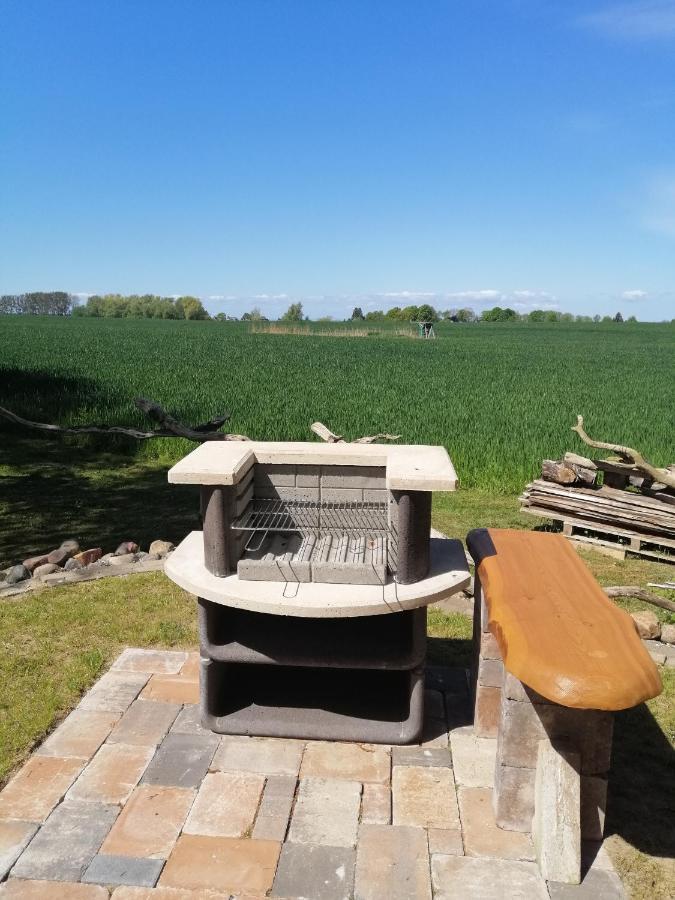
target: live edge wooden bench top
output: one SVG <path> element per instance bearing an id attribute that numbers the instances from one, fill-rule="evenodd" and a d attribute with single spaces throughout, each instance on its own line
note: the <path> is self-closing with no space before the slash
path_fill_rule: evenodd
<path id="1" fill-rule="evenodd" d="M 657 668 L 643 646 L 630 616 L 606 596 L 591 573 L 565 538 L 560 534 L 494 529 L 476 529 L 467 536 L 467 544 L 476 563 L 489 618 L 489 628 L 498 642 L 506 669 L 522 682 L 550 701 L 569 707 L 608 710 L 627 709 L 659 694 L 662 688 Z"/>

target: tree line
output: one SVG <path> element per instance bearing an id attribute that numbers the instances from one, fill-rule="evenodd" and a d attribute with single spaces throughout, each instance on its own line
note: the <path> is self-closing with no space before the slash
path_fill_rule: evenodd
<path id="1" fill-rule="evenodd" d="M 0 296 L 0 314 L 49 315 L 67 316 L 71 314 L 75 306 L 75 300 L 69 293 L 58 291 L 51 292 L 33 292 L 18 294 L 9 294 Z"/>
<path id="2" fill-rule="evenodd" d="M 510 308 L 494 307 L 479 314 L 470 308 L 451 309 L 440 311 L 428 304 L 418 306 L 394 307 L 386 311 L 380 310 L 372 310 L 364 314 L 360 307 L 355 307 L 350 318 L 354 321 L 395 321 L 436 323 L 440 321 L 450 321 L 460 323 L 491 322 L 509 322 L 524 321 L 553 323 L 558 322 L 570 323 L 575 322 L 624 322 L 623 316 L 619 311 L 613 316 L 602 316 L 575 315 L 552 310 L 541 310 L 537 309 L 521 314 Z M 637 322 L 636 316 L 629 316 L 627 322 Z"/>

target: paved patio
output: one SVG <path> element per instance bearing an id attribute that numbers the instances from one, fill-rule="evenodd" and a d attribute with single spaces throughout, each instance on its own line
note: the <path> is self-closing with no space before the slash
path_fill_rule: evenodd
<path id="1" fill-rule="evenodd" d="M 497 829 L 490 809 L 496 741 L 476 738 L 468 724 L 467 686 L 465 670 L 428 668 L 425 743 L 410 747 L 219 736 L 200 728 L 198 712 L 198 655 L 179 652 L 127 649 L 0 793 L 0 880 L 0 898 L 62 900 L 197 900 L 278 898 L 320 900 L 416 900 L 422 898 L 477 900 L 613 899 L 626 896 L 606 852 L 599 846 L 586 846 L 587 869 L 582 886 L 546 884 L 539 876 L 529 835 Z"/>

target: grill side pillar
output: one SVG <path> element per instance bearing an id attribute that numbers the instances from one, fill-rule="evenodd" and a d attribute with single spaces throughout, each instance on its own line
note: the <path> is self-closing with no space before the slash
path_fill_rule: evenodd
<path id="1" fill-rule="evenodd" d="M 430 557 L 431 493 L 426 491 L 393 491 L 394 508 L 392 512 L 394 520 L 392 524 L 396 529 L 397 534 L 398 552 L 396 580 L 401 584 L 411 584 L 423 579 L 428 573 Z"/>
<path id="2" fill-rule="evenodd" d="M 204 556 L 206 568 L 213 574 L 220 577 L 224 577 L 233 571 L 237 561 L 233 556 L 229 538 L 229 527 L 231 522 L 233 498 L 231 486 L 205 485 L 201 487 L 200 502 L 203 525 Z"/>

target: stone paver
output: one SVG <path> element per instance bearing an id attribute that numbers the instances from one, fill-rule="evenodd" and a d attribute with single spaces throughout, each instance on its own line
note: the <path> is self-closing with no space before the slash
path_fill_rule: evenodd
<path id="1" fill-rule="evenodd" d="M 153 887 L 156 883 L 164 864 L 162 859 L 141 859 L 124 856 L 100 855 L 95 856 L 83 876 L 83 882 L 111 885 L 133 885 Z"/>
<path id="2" fill-rule="evenodd" d="M 280 851 L 280 843 L 273 841 L 212 837 L 192 835 L 181 835 L 164 868 L 159 881 L 160 886 L 199 889 L 209 888 L 218 890 L 243 891 L 258 891 L 263 894 L 271 888 Z"/>
<path id="3" fill-rule="evenodd" d="M 202 735 L 169 734 L 159 747 L 142 780 L 143 784 L 152 784 L 181 787 L 198 787 L 206 774 L 219 741 L 217 735 L 206 733 Z"/>
<path id="4" fill-rule="evenodd" d="M 183 830 L 183 833 L 225 837 L 243 837 L 252 827 L 265 782 L 264 776 L 252 774 L 217 773 L 207 773 L 202 783 Z"/>
<path id="5" fill-rule="evenodd" d="M 38 826 L 34 823 L 13 820 L 9 821 L 0 821 L 0 881 L 5 878 L 13 864 L 35 834 Z"/>
<path id="6" fill-rule="evenodd" d="M 380 900 L 385 897 L 389 900 L 431 900 L 431 889 L 427 837 L 424 829 L 407 826 L 362 825 L 359 832 L 355 878 L 355 900 Z"/>
<path id="7" fill-rule="evenodd" d="M 166 674 L 171 675 L 179 673 L 186 662 L 188 657 L 187 652 L 131 648 L 127 648 L 121 653 L 112 666 L 112 670 L 121 670 L 153 674 Z"/>
<path id="8" fill-rule="evenodd" d="M 525 833 L 501 829 L 496 825 L 492 805 L 492 793 L 491 789 L 475 788 L 459 788 L 458 793 L 465 852 L 466 856 L 481 857 L 493 857 L 502 859 L 525 860 L 534 860 L 534 850 L 530 836 Z"/>
<path id="9" fill-rule="evenodd" d="M 76 758 L 49 757 L 36 755 L 31 758 L 6 786 L 0 795 L 0 819 L 15 819 L 39 823 L 44 821 L 69 788 L 84 766 L 84 760 Z"/>
<path id="10" fill-rule="evenodd" d="M 155 747 L 133 746 L 122 744 L 104 744 L 67 793 L 68 799 L 123 805 L 127 800 L 154 754 Z"/>
<path id="11" fill-rule="evenodd" d="M 617 874 L 613 871 L 604 870 L 599 868 L 593 868 L 587 872 L 580 885 L 562 884 L 551 881 L 547 884 L 551 900 L 626 900 L 627 895 Z"/>
<path id="12" fill-rule="evenodd" d="M 205 730 L 201 723 L 201 717 L 199 705 L 193 704 L 188 704 L 182 709 L 170 729 L 172 733 L 183 733 L 187 734 L 204 733 Z"/>
<path id="13" fill-rule="evenodd" d="M 180 673 L 184 678 L 198 680 L 200 671 L 200 655 L 198 651 L 188 653 L 187 659 L 181 669 Z"/>
<path id="14" fill-rule="evenodd" d="M 425 682 L 427 690 L 436 690 L 441 692 L 446 696 L 446 700 L 448 695 L 462 697 L 467 695 L 468 691 L 468 686 L 466 670 L 462 668 L 452 668 L 441 666 L 427 666 Z"/>
<path id="15" fill-rule="evenodd" d="M 300 781 L 288 836 L 289 842 L 321 844 L 336 847 L 353 847 L 356 841 L 360 804 L 361 783 L 338 779 L 307 778 Z"/>
<path id="16" fill-rule="evenodd" d="M 283 841 L 286 834 L 297 783 L 297 779 L 292 776 L 273 775 L 267 779 L 262 800 L 257 815 L 252 835 L 255 838 Z"/>
<path id="17" fill-rule="evenodd" d="M 174 676 L 168 675 L 151 675 L 140 697 L 146 700 L 163 701 L 178 704 L 197 704 L 199 700 L 199 683 L 197 678 L 185 677 L 182 673 Z"/>
<path id="18" fill-rule="evenodd" d="M 311 900 L 351 900 L 354 875 L 355 851 L 350 848 L 303 844 L 286 843 L 282 847 L 271 897 L 311 898 Z"/>
<path id="19" fill-rule="evenodd" d="M 476 737 L 472 727 L 461 727 L 453 730 L 450 734 L 450 740 L 455 778 L 458 785 L 468 787 L 487 787 L 492 788 L 494 781 L 497 744 L 496 739 Z"/>
<path id="20" fill-rule="evenodd" d="M 117 855 L 141 858 L 166 859 L 173 847 L 195 798 L 195 791 L 182 788 L 157 786 L 140 786 L 135 789 L 103 844 L 100 852 L 107 855 Z"/>
<path id="21" fill-rule="evenodd" d="M 97 851 L 120 811 L 116 806 L 66 800 L 58 806 L 19 858 L 11 873 L 13 877 L 63 881 L 79 881 L 84 871 Z"/>
<path id="22" fill-rule="evenodd" d="M 433 855 L 431 862 L 431 870 L 434 893 L 434 900 L 490 900 L 549 900 L 545 882 L 541 878 L 534 863 L 510 861 L 499 859 L 476 859 L 445 855 Z"/>
<path id="23" fill-rule="evenodd" d="M 305 749 L 300 770 L 300 777 L 342 778 L 352 781 L 388 783 L 390 775 L 390 759 L 388 751 L 372 745 L 315 741 L 308 743 Z"/>
<path id="24" fill-rule="evenodd" d="M 441 767 L 452 767 L 452 758 L 449 750 L 444 748 L 435 748 L 412 746 L 397 746 L 392 748 L 392 766 Z"/>
<path id="25" fill-rule="evenodd" d="M 80 758 L 85 759 L 91 758 L 106 739 L 120 716 L 119 713 L 103 711 L 76 709 L 67 717 L 36 751 L 37 755 Z"/>
<path id="26" fill-rule="evenodd" d="M 145 685 L 148 679 L 148 674 L 110 670 L 98 681 L 82 699 L 78 708 L 84 709 L 123 713 L 138 695 Z"/>
<path id="27" fill-rule="evenodd" d="M 239 892 L 234 896 L 231 891 L 195 890 L 166 887 L 158 887 L 150 888 L 131 886 L 121 886 L 114 890 L 112 896 L 113 900 L 264 900 L 264 894 L 257 892 Z"/>
<path id="28" fill-rule="evenodd" d="M 139 699 L 133 702 L 113 729 L 108 739 L 108 743 L 119 743 L 142 746 L 155 746 L 162 741 L 181 709 L 179 705 L 166 702 L 158 702 Z"/>
<path id="29" fill-rule="evenodd" d="M 445 706 L 442 691 L 426 689 L 424 693 L 424 710 L 425 716 L 437 719 L 445 719 Z"/>
<path id="30" fill-rule="evenodd" d="M 109 894 L 103 886 L 78 883 L 54 882 L 43 880 L 19 880 L 11 879 L 6 883 L 0 886 L 0 899 L 5 900 L 108 900 Z"/>
<path id="31" fill-rule="evenodd" d="M 464 852 L 463 846 L 462 834 L 460 828 L 452 829 L 446 829 L 428 828 L 429 853 L 434 854 L 441 854 L 462 856 Z"/>
<path id="32" fill-rule="evenodd" d="M 393 768 L 392 783 L 392 821 L 394 825 L 408 825 L 420 827 L 451 828 L 459 828 L 459 819 L 454 781 L 451 769 L 409 766 L 397 766 Z"/>
<path id="33" fill-rule="evenodd" d="M 222 741 L 212 761 L 211 768 L 218 771 L 229 771 L 252 772 L 261 774 L 297 776 L 300 768 L 304 744 L 299 741 L 286 739 L 225 736 Z"/>
<path id="34" fill-rule="evenodd" d="M 425 716 L 421 738 L 419 746 L 423 748 L 441 748 L 446 749 L 448 746 L 448 726 L 445 718 L 441 719 L 432 718 Z"/>
<path id="35" fill-rule="evenodd" d="M 363 787 L 361 809 L 361 822 L 365 824 L 371 824 L 388 825 L 391 821 L 391 793 L 389 785 L 369 783 L 365 783 Z"/>

